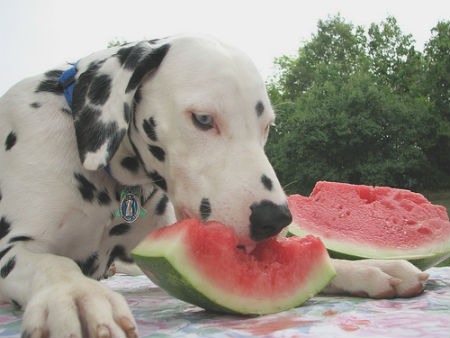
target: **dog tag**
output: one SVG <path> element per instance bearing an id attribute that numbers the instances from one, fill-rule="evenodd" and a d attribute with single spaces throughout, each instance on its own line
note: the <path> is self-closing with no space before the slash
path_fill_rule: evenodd
<path id="1" fill-rule="evenodd" d="M 121 197 L 119 209 L 116 214 L 116 216 L 120 217 L 127 223 L 132 223 L 137 220 L 140 216 L 144 216 L 148 213 L 141 207 L 140 203 L 141 189 L 140 187 L 128 187 L 121 192 Z"/>

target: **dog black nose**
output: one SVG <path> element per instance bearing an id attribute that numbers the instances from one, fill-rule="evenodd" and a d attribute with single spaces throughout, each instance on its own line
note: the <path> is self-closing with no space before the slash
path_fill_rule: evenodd
<path id="1" fill-rule="evenodd" d="M 251 211 L 250 220 L 250 233 L 252 240 L 259 241 L 277 235 L 281 230 L 292 222 L 292 216 L 286 204 L 279 205 L 267 200 L 262 200 L 261 202 L 255 203 L 250 207 Z"/>

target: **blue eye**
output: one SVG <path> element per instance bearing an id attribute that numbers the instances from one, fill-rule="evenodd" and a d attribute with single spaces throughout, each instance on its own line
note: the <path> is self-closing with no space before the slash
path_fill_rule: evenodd
<path id="1" fill-rule="evenodd" d="M 213 124 L 214 120 L 212 116 L 211 115 L 203 114 L 197 114 L 193 113 L 192 116 L 192 120 L 194 125 L 201 130 L 205 131 L 214 128 Z"/>

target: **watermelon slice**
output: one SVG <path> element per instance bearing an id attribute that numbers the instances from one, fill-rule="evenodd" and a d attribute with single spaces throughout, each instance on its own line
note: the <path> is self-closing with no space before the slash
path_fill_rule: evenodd
<path id="1" fill-rule="evenodd" d="M 366 258 L 389 259 L 407 259 L 420 268 L 425 269 L 444 260 L 450 256 L 450 224 L 448 216 L 444 207 L 431 204 L 423 195 L 406 190 L 386 187 L 376 187 L 328 182 L 318 182 L 309 197 L 294 194 L 287 199 L 294 221 L 289 227 L 289 232 L 299 236 L 310 234 L 320 237 L 329 251 L 331 256 L 337 258 L 357 259 Z"/>
<path id="2" fill-rule="evenodd" d="M 325 287 L 335 274 L 326 249 L 320 239 L 310 236 L 303 238 L 273 238 L 258 244 L 249 255 L 244 249 L 238 248 L 238 239 L 233 229 L 216 222 L 201 223 L 197 220 L 190 219 L 158 230 L 150 234 L 133 252 L 134 259 L 148 277 L 155 283 L 177 298 L 212 311 L 245 314 L 263 314 L 279 312 L 301 304 Z"/>

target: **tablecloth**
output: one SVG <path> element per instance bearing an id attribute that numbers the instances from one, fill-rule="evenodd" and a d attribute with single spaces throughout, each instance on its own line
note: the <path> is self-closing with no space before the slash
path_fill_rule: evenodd
<path id="1" fill-rule="evenodd" d="M 370 338 L 375 337 L 410 338 L 414 337 L 427 338 L 450 338 L 450 268 L 433 268 L 428 271 L 431 277 L 427 283 L 425 292 L 420 296 L 409 299 L 377 300 L 346 297 L 316 296 L 300 307 L 277 314 L 261 316 L 236 316 L 211 313 L 173 298 L 152 283 L 144 276 L 116 275 L 102 282 L 125 296 L 137 321 L 140 337 L 193 337 L 286 337 L 299 338 L 318 337 L 322 338 L 359 337 Z M 20 337 L 19 330 L 22 311 L 12 305 L 0 305 L 0 337 Z"/>

